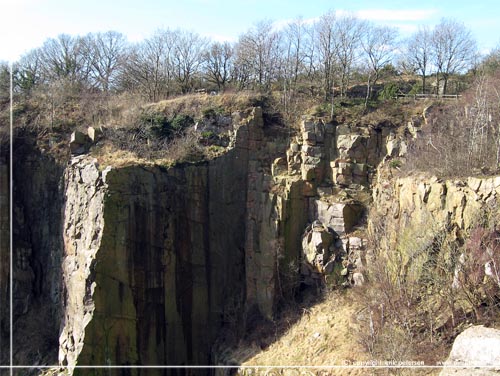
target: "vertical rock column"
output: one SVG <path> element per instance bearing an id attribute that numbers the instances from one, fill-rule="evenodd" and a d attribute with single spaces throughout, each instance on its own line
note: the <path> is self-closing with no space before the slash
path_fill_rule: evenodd
<path id="1" fill-rule="evenodd" d="M 78 157 L 72 160 L 71 165 L 66 171 L 66 203 L 64 213 L 64 227 L 63 232 L 65 250 L 62 267 L 64 290 L 64 314 L 60 337 L 59 360 L 60 364 L 69 366 L 70 372 L 77 363 L 78 357 L 83 348 L 85 341 L 85 328 L 93 318 L 95 284 L 93 274 L 94 263 L 99 249 L 103 231 L 103 206 L 105 191 L 105 186 L 102 174 L 99 170 L 96 161 L 88 161 L 84 158 Z"/>
<path id="2" fill-rule="evenodd" d="M 248 149 L 248 165 L 247 169 L 248 181 L 246 189 L 245 250 L 246 292 L 246 301 L 247 311 L 252 314 L 256 312 L 255 308 L 263 317 L 272 318 L 275 290 L 275 272 L 276 266 L 275 262 L 279 246 L 278 241 L 276 213 L 273 197 L 264 191 L 266 183 L 261 158 L 265 152 L 262 110 L 258 108 L 254 108 L 244 128 L 240 128 L 236 145 L 240 144 Z"/>

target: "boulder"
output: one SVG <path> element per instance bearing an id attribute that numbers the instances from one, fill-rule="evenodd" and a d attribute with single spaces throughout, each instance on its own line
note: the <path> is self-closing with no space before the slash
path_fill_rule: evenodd
<path id="1" fill-rule="evenodd" d="M 417 138 L 418 136 L 418 134 L 421 130 L 421 123 L 419 118 L 414 119 L 412 118 L 407 124 L 407 128 L 410 134 L 411 134 L 413 138 Z"/>
<path id="2" fill-rule="evenodd" d="M 365 280 L 363 274 L 359 272 L 354 272 L 352 276 L 354 286 L 356 287 L 361 286 L 364 284 Z"/>
<path id="3" fill-rule="evenodd" d="M 308 265 L 305 269 L 312 273 L 322 274 L 332 255 L 330 249 L 334 241 L 334 235 L 333 231 L 319 221 L 314 221 L 313 224 L 307 227 L 302 239 L 302 255 L 303 262 Z"/>
<path id="4" fill-rule="evenodd" d="M 441 371 L 440 376 L 459 375 L 497 375 L 500 368 L 500 330 L 489 328 L 480 325 L 468 328 L 456 338 L 449 356 L 445 363 L 445 368 Z"/>
<path id="5" fill-rule="evenodd" d="M 343 234 L 350 231 L 358 222 L 361 217 L 363 210 L 362 205 L 354 202 L 346 203 L 348 202 L 340 203 L 330 203 L 318 200 L 316 201 L 317 217 L 320 221 L 328 226 L 332 227 L 335 232 L 339 234 Z"/>
<path id="6" fill-rule="evenodd" d="M 75 155 L 82 154 L 86 153 L 91 142 L 91 140 L 88 135 L 83 133 L 79 131 L 75 131 L 71 134 L 70 143 L 70 148 L 71 154 Z"/>
<path id="7" fill-rule="evenodd" d="M 92 127 L 88 127 L 87 132 L 88 136 L 92 142 L 96 142 L 97 141 L 101 138 L 103 134 L 103 130 L 102 127 L 96 128 Z"/>
<path id="8" fill-rule="evenodd" d="M 307 145 L 303 145 L 302 148 L 302 152 L 305 156 L 312 157 L 316 157 L 321 158 L 322 156 L 322 148 L 320 147 Z"/>

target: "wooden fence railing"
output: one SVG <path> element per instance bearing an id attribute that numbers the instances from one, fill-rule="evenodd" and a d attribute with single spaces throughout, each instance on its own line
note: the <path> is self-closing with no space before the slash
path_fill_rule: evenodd
<path id="1" fill-rule="evenodd" d="M 462 96 L 460 95 L 451 95 L 445 94 L 447 95 L 429 94 L 399 94 L 394 98 L 397 99 L 397 100 L 401 98 L 412 99 L 416 100 L 433 99 L 455 100 L 456 100 Z"/>

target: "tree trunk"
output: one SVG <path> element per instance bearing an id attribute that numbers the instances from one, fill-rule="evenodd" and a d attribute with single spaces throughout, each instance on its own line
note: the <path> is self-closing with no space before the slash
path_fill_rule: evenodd
<path id="1" fill-rule="evenodd" d="M 365 101 L 364 105 L 365 111 L 367 107 L 367 103 L 371 95 L 371 88 L 370 83 L 371 79 L 371 75 L 369 72 L 367 82 L 367 87 Z"/>
<path id="2" fill-rule="evenodd" d="M 447 93 L 448 77 L 447 75 L 443 75 L 443 82 L 444 80 L 443 89 L 443 93 L 441 94 L 446 95 Z"/>

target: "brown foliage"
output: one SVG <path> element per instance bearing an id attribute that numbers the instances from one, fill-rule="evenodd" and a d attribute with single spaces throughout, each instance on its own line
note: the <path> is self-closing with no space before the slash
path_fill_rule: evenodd
<path id="1" fill-rule="evenodd" d="M 465 93 L 461 99 L 455 103 L 434 107 L 427 125 L 423 127 L 422 136 L 410 145 L 406 169 L 411 170 L 421 170 L 430 171 L 441 176 L 468 176 L 482 174 L 498 173 L 500 161 L 500 93 L 497 88 L 500 84 L 500 70 L 493 74 L 479 74 L 471 89 Z"/>

